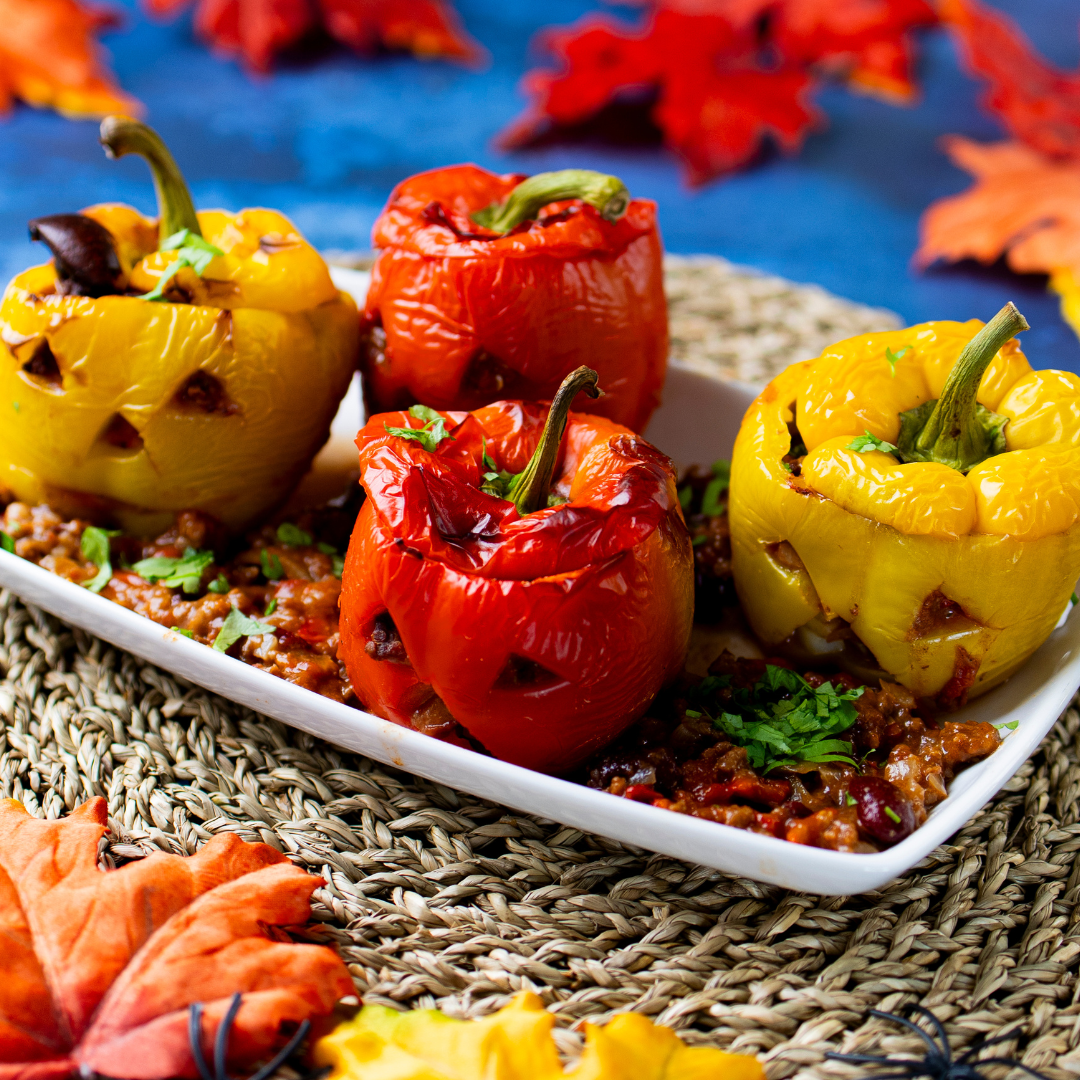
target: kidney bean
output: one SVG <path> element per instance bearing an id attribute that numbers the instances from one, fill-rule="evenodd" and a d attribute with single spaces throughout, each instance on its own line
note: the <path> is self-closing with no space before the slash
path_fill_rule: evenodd
<path id="1" fill-rule="evenodd" d="M 871 837 L 885 844 L 894 844 L 905 838 L 914 831 L 916 824 L 913 809 L 909 801 L 896 786 L 879 777 L 861 776 L 853 779 L 849 786 L 849 794 L 855 801 L 860 829 Z"/>

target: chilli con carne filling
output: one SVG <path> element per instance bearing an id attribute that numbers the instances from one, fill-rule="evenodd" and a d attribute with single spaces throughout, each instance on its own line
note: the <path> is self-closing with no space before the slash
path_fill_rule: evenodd
<path id="1" fill-rule="evenodd" d="M 656 698 L 644 717 L 590 761 L 574 779 L 623 798 L 807 845 L 851 852 L 880 851 L 910 834 L 945 795 L 957 770 L 992 753 L 1001 741 L 991 724 L 942 721 L 921 714 L 915 696 L 898 684 L 845 674 L 796 673 L 805 666 L 794 649 L 786 659 L 748 659 L 722 653 L 702 676 L 686 672 Z M 230 540 L 215 521 L 193 510 L 178 514 L 172 528 L 150 542 L 107 532 L 82 519 L 65 517 L 48 506 L 8 502 L 0 516 L 0 544 L 17 555 L 80 585 L 99 581 L 99 594 L 202 643 L 334 700 L 361 706 L 338 657 L 342 556 L 364 495 L 358 485 L 346 495 L 283 525 L 265 527 L 240 542 Z M 689 470 L 678 489 L 695 550 L 695 619 L 712 624 L 739 607 L 731 577 L 726 462 L 707 470 Z M 378 626 L 368 647 L 379 659 L 408 660 L 393 622 Z M 486 753 L 482 746 L 452 721 L 429 734 Z"/>

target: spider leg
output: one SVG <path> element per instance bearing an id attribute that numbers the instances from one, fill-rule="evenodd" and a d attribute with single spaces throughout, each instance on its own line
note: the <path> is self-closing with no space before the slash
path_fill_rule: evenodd
<path id="1" fill-rule="evenodd" d="M 958 1062 L 966 1062 L 986 1047 L 1008 1041 L 1014 1041 L 1018 1038 L 1020 1033 L 1015 1031 L 987 1039 L 981 1040 L 967 1050 L 958 1060 Z"/>
<path id="2" fill-rule="evenodd" d="M 197 1002 L 189 1005 L 188 1032 L 192 1055 L 201 1080 L 215 1080 L 207 1064 L 201 1045 L 203 1005 Z"/>
<path id="3" fill-rule="evenodd" d="M 215 1080 L 231 1080 L 226 1071 L 226 1059 L 229 1037 L 241 1004 L 242 994 L 238 992 L 233 995 L 228 1009 L 217 1031 L 214 1046 L 214 1070 Z"/>
<path id="4" fill-rule="evenodd" d="M 950 1060 L 947 1054 L 943 1056 L 940 1048 L 934 1041 L 928 1033 L 906 1018 L 898 1015 L 870 1008 L 867 1013 L 872 1016 L 894 1022 L 906 1027 L 919 1036 L 931 1054 L 945 1057 L 946 1063 Z"/>
<path id="5" fill-rule="evenodd" d="M 932 1011 L 922 1005 L 916 1004 L 910 1007 L 910 1012 L 916 1012 L 930 1020 L 936 1032 L 941 1044 L 941 1048 L 946 1060 L 951 1062 L 952 1059 L 951 1050 L 947 1034 L 942 1023 Z"/>
<path id="6" fill-rule="evenodd" d="M 310 1021 L 305 1019 L 300 1025 L 293 1037 L 272 1060 L 265 1065 L 249 1078 L 249 1080 L 267 1080 L 288 1058 L 297 1048 L 301 1044 L 311 1027 Z"/>
<path id="7" fill-rule="evenodd" d="M 884 1055 L 858 1054 L 845 1054 L 829 1052 L 824 1056 L 828 1059 L 856 1063 L 863 1063 L 868 1064 L 873 1063 L 903 1065 L 909 1064 L 914 1065 L 922 1065 L 921 1061 L 915 1059 L 908 1061 L 903 1059 L 897 1060 Z"/>

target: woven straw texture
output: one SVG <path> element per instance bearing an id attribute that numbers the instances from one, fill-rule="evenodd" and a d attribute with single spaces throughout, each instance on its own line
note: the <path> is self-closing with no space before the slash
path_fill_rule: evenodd
<path id="1" fill-rule="evenodd" d="M 101 860 L 112 865 L 157 849 L 188 853 L 219 831 L 272 844 L 328 882 L 316 894 L 315 917 L 343 955 L 365 1000 L 401 1008 L 436 1005 L 456 1017 L 485 1015 L 522 988 L 538 992 L 559 1018 L 558 1041 L 571 1061 L 581 1042 L 575 1024 L 632 1008 L 679 1030 L 687 1040 L 761 1055 L 770 1076 L 860 1076 L 860 1069 L 821 1060 L 827 1050 L 895 1053 L 917 1049 L 913 1037 L 865 1014 L 870 1007 L 894 1010 L 921 1001 L 943 1019 L 956 1050 L 985 1035 L 1014 1032 L 1017 1043 L 1001 1048 L 1055 1078 L 1080 1073 L 1080 872 L 1074 855 L 1080 846 L 1080 712 L 1070 707 L 1035 757 L 975 820 L 911 872 L 878 892 L 847 898 L 815 898 L 735 878 L 503 809 L 346 753 L 190 685 L 0 593 L 0 795 L 21 799 L 34 815 L 60 816 L 94 794 L 107 797 L 112 817 Z"/>

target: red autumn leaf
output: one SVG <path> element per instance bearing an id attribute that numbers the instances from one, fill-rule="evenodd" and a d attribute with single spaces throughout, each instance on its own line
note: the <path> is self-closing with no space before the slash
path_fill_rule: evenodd
<path id="1" fill-rule="evenodd" d="M 656 5 L 640 30 L 605 17 L 588 17 L 567 30 L 548 30 L 540 39 L 562 68 L 529 72 L 523 84 L 533 103 L 501 140 L 510 147 L 526 144 L 553 127 L 578 124 L 628 95 L 651 89 L 658 96 L 652 114 L 667 143 L 687 161 L 691 183 L 698 183 L 747 163 L 770 137 L 786 152 L 795 152 L 820 117 L 809 100 L 814 70 L 839 74 L 861 89 L 900 99 L 912 97 L 910 29 L 935 20 L 926 0 L 664 0 Z"/>
<path id="2" fill-rule="evenodd" d="M 235 992 L 244 994 L 228 1046 L 230 1068 L 247 1068 L 272 1054 L 305 1019 L 327 1015 L 354 988 L 342 961 L 327 947 L 292 943 L 283 928 L 302 925 L 309 918 L 309 897 L 322 881 L 293 866 L 275 849 L 227 835 L 215 837 L 191 858 L 160 853 L 105 873 L 97 867 L 97 847 L 108 822 L 105 801 L 95 798 L 59 822 L 33 819 L 16 800 L 0 800 L 0 938 L 4 943 L 4 977 L 0 982 L 0 1080 L 51 1080 L 95 1073 L 130 1080 L 198 1077 L 188 1037 L 189 1005 L 204 1002 L 202 1049 L 211 1061 L 214 1036 Z"/>
<path id="3" fill-rule="evenodd" d="M 89 8 L 74 0 L 0 0 L 0 99 L 0 113 L 10 110 L 15 99 L 40 107 L 49 107 L 71 116 L 95 116 L 117 113 L 131 114 L 142 110 L 138 102 L 122 93 L 105 66 L 95 34 L 116 24 L 116 16 L 106 10 Z"/>
<path id="4" fill-rule="evenodd" d="M 335 39 L 360 52 L 369 53 L 380 47 L 409 51 L 420 57 L 443 57 L 473 64 L 484 60 L 484 50 L 465 33 L 447 0 L 143 0 L 153 14 L 169 15 L 196 3 L 195 26 L 200 36 L 227 55 L 240 55 L 249 68 L 261 72 L 269 71 L 274 55 L 320 25 Z"/>
<path id="5" fill-rule="evenodd" d="M 1039 151 L 1052 157 L 1080 158 L 1080 72 L 1064 72 L 1051 65 L 1036 53 L 1019 28 L 1008 16 L 974 0 L 941 0 L 941 16 L 958 40 L 962 60 L 968 71 L 987 80 L 990 86 L 982 101 L 1000 120 L 1009 133 Z"/>

